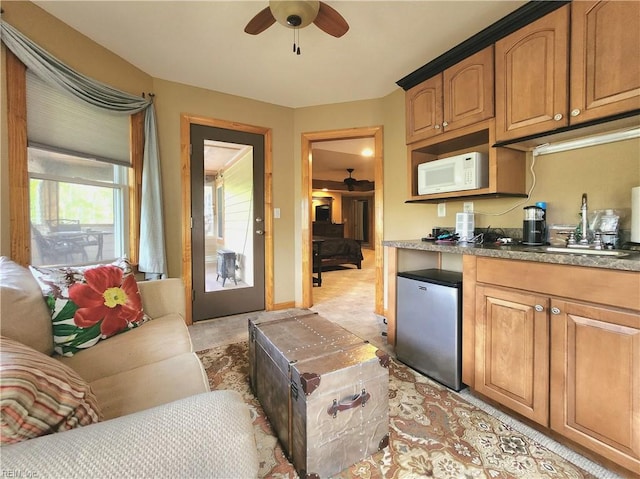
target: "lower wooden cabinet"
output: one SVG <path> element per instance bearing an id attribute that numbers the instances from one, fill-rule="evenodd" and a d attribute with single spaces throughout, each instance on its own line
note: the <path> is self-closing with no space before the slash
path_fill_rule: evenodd
<path id="1" fill-rule="evenodd" d="M 619 466 L 640 476 L 640 273 L 489 258 L 464 257 L 463 380 L 470 388 L 578 444 Z"/>
<path id="2" fill-rule="evenodd" d="M 638 315 L 590 305 L 558 300 L 552 300 L 551 332 L 552 338 L 551 360 L 550 421 L 551 428 L 568 438 L 631 470 L 640 471 L 640 328 Z"/>
<path id="3" fill-rule="evenodd" d="M 476 377 L 475 389 L 482 394 L 493 399 L 544 426 L 548 426 L 549 354 L 549 321 L 547 313 L 549 299 L 538 295 L 486 286 L 477 286 L 476 293 Z"/>

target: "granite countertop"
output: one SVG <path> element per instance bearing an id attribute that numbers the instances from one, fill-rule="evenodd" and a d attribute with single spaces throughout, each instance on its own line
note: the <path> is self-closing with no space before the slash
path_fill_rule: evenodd
<path id="1" fill-rule="evenodd" d="M 480 256 L 547 263 L 572 265 L 599 268 L 640 272 L 640 252 L 630 251 L 628 256 L 618 257 L 544 252 L 540 251 L 533 251 L 536 247 L 521 245 L 506 245 L 486 244 L 478 245 L 469 243 L 463 244 L 446 244 L 430 241 L 418 240 L 384 240 L 382 245 L 397 248 L 456 254 L 468 254 Z"/>

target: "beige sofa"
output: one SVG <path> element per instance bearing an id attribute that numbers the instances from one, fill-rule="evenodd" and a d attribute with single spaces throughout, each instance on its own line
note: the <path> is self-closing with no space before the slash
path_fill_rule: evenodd
<path id="1" fill-rule="evenodd" d="M 1 446 L 2 470 L 23 471 L 21 478 L 31 473 L 42 477 L 256 477 L 258 468 L 257 453 L 249 409 L 237 393 L 230 391 L 209 391 L 208 381 L 198 357 L 194 353 L 184 318 L 185 311 L 184 286 L 179 278 L 138 283 L 145 311 L 152 319 L 136 329 L 111 337 L 70 357 L 53 356 L 70 367 L 89 384 L 96 398 L 103 417 L 102 422 Z M 48 355 L 53 355 L 53 339 L 50 315 L 37 282 L 27 269 L 2 256 L 0 260 L 0 334 Z"/>

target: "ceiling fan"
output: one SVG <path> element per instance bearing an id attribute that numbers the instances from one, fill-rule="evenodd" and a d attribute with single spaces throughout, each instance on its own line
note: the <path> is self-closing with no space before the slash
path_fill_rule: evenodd
<path id="1" fill-rule="evenodd" d="M 352 177 L 352 174 L 354 170 L 354 168 L 347 168 L 347 169 L 349 176 L 343 180 L 344 183 L 347 187 L 348 191 L 354 191 L 354 190 L 356 186 L 369 185 L 371 182 L 368 180 L 358 180 Z"/>
<path id="2" fill-rule="evenodd" d="M 269 5 L 253 17 L 246 26 L 244 31 L 249 34 L 256 35 L 262 32 L 277 22 L 289 28 L 299 29 L 307 26 L 313 22 L 319 28 L 328 34 L 339 38 L 348 31 L 349 26 L 345 19 L 334 9 L 322 1 L 314 0 L 279 0 L 270 0 Z"/>

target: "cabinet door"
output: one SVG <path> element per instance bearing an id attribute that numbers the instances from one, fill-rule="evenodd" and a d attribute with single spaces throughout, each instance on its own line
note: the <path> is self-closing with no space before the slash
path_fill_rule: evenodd
<path id="1" fill-rule="evenodd" d="M 572 124 L 588 121 L 640 108 L 640 1 L 580 1 L 571 3 L 571 67 L 570 120 Z"/>
<path id="2" fill-rule="evenodd" d="M 495 45 L 496 119 L 496 140 L 502 141 L 553 130 L 568 125 L 567 115 L 568 103 L 568 39 L 569 5 L 566 5 L 498 41 Z"/>
<path id="3" fill-rule="evenodd" d="M 494 74 L 493 45 L 469 57 L 443 72 L 443 103 L 444 113 L 442 125 L 445 131 L 449 131 L 494 117 Z"/>
<path id="4" fill-rule="evenodd" d="M 418 140 L 428 138 L 442 133 L 442 129 L 441 125 L 443 112 L 442 107 L 442 74 L 439 74 L 426 80 L 407 91 L 405 96 L 406 102 L 406 123 L 407 135 L 406 139 L 407 145 Z"/>
<path id="5" fill-rule="evenodd" d="M 633 471 L 640 471 L 640 315 L 616 310 L 564 301 L 554 300 L 552 304 L 551 327 L 552 338 L 551 365 L 551 428 L 568 438 Z"/>
<path id="6" fill-rule="evenodd" d="M 540 424 L 548 426 L 548 419 L 549 356 L 548 305 L 548 297 L 511 290 L 481 285 L 476 288 L 476 334 L 475 389 L 480 393 L 502 404 Z"/>

